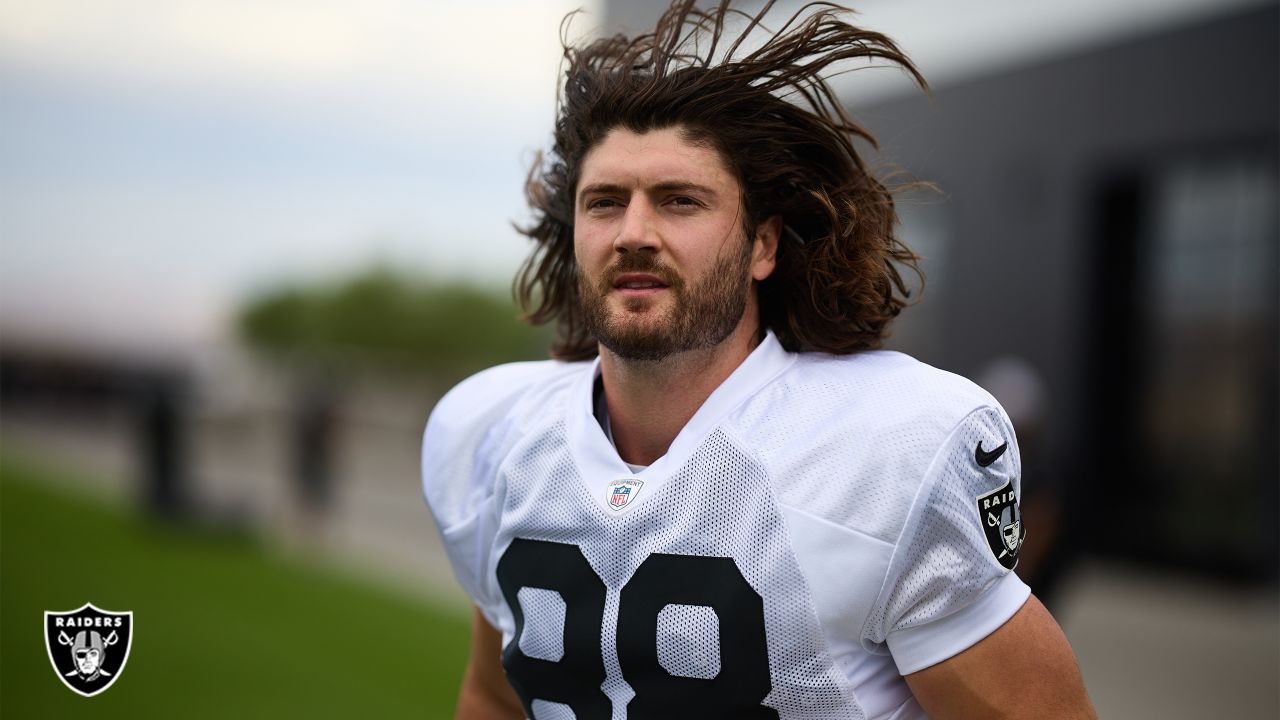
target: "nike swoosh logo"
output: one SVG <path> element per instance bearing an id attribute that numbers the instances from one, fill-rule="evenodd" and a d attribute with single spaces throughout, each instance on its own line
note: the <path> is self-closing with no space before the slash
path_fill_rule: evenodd
<path id="1" fill-rule="evenodd" d="M 1008 446 L 1007 441 L 991 451 L 984 451 L 980 440 L 975 450 L 975 460 L 979 466 L 984 467 L 990 466 L 994 462 L 1005 452 Z"/>

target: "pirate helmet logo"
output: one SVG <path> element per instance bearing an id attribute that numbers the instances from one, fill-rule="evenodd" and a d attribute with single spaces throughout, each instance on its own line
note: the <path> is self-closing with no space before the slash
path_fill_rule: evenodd
<path id="1" fill-rule="evenodd" d="M 97 695 L 115 683 L 126 664 L 131 647 L 132 629 L 132 612 L 109 612 L 87 603 L 77 610 L 62 612 L 45 611 L 45 630 L 46 648 L 55 672 L 61 681 L 71 690 L 86 697 Z"/>
<path id="2" fill-rule="evenodd" d="M 1011 479 L 999 487 L 976 498 L 977 511 L 990 549 L 998 562 L 1007 569 L 1011 569 L 1015 566 L 1025 538 L 1025 529 L 1022 525 L 1017 495 Z"/>
<path id="3" fill-rule="evenodd" d="M 82 630 L 77 633 L 74 640 L 71 644 L 77 675 L 88 681 L 95 681 L 104 675 L 102 665 L 106 645 L 115 645 L 118 641 L 118 634 L 113 631 L 105 641 L 97 630 L 87 631 Z M 65 632 L 60 634 L 60 641 L 66 642 Z"/>
<path id="4" fill-rule="evenodd" d="M 1010 521 L 1009 518 L 1014 508 L 1006 508 L 1002 513 L 1002 521 L 1001 528 L 1002 536 L 1007 551 L 1015 553 L 1019 550 L 1022 539 L 1020 532 L 1021 526 L 1020 520 L 1014 520 Z"/>

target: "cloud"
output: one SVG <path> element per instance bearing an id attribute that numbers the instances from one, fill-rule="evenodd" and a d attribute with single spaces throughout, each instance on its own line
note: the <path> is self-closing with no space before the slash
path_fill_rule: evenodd
<path id="1" fill-rule="evenodd" d="M 400 0 L 366 0 L 362 3 L 236 0 L 155 2 L 151 0 L 43 0 L 29 3 L 13 2 L 0 8 L 0 64 L 7 69 L 126 92 L 161 92 L 175 101 L 236 102 L 252 104 L 248 111 L 268 114 L 275 105 L 340 108 L 344 116 L 380 116 L 381 122 L 408 126 L 435 125 L 461 113 L 471 117 L 500 114 L 529 105 L 548 107 L 555 90 L 559 18 L 579 5 L 571 2 L 407 2 Z"/>

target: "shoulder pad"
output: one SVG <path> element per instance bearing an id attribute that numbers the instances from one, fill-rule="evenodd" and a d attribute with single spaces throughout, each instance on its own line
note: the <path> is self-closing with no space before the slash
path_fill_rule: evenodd
<path id="1" fill-rule="evenodd" d="M 424 434 L 421 464 L 424 496 L 441 528 L 447 528 L 466 519 L 490 492 L 494 457 L 503 437 L 515 425 L 516 409 L 532 395 L 544 393 L 553 386 L 584 368 L 583 364 L 552 361 L 539 361 L 506 364 L 483 371 L 463 381 L 443 396 L 431 413 Z"/>

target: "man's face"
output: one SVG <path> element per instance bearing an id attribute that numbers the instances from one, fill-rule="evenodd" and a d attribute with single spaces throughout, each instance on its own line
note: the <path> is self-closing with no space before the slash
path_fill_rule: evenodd
<path id="1" fill-rule="evenodd" d="M 639 134 L 617 127 L 586 155 L 576 192 L 574 238 L 581 296 L 589 327 L 600 343 L 623 359 L 660 360 L 673 353 L 715 346 L 729 336 L 741 321 L 749 303 L 754 303 L 750 280 L 766 278 L 774 265 L 773 254 L 758 240 L 748 243 L 744 232 L 741 188 L 714 148 L 685 141 L 675 127 Z"/>
<path id="2" fill-rule="evenodd" d="M 101 651 L 95 648 L 81 648 L 75 650 L 75 656 L 76 664 L 80 674 L 88 676 L 95 673 L 101 661 Z"/>
<path id="3" fill-rule="evenodd" d="M 1013 552 L 1017 550 L 1020 539 L 1020 521 L 1015 521 L 1003 527 L 1003 539 L 1009 551 Z"/>

